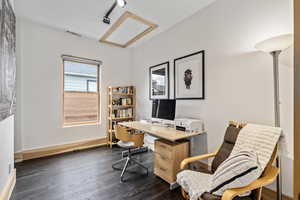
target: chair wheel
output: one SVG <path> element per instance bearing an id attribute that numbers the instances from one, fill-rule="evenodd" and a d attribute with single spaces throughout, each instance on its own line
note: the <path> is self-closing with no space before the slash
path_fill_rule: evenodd
<path id="1" fill-rule="evenodd" d="M 125 183 L 127 181 L 123 179 L 123 176 L 120 180 L 120 183 Z"/>

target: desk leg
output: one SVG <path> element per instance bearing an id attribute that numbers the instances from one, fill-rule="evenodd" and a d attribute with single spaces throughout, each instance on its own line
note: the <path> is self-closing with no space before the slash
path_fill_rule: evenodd
<path id="1" fill-rule="evenodd" d="M 207 140 L 207 136 L 206 134 L 203 134 L 199 135 L 191 137 L 188 139 L 190 144 L 189 145 L 189 151 L 190 149 L 189 155 L 191 156 L 195 156 L 205 154 L 208 152 Z"/>
<path id="2" fill-rule="evenodd" d="M 194 142 L 193 137 L 189 137 L 191 138 L 188 138 L 189 142 L 189 156 L 193 156 L 193 152 L 192 154 L 193 150 L 193 147 L 194 143 L 193 145 Z"/>

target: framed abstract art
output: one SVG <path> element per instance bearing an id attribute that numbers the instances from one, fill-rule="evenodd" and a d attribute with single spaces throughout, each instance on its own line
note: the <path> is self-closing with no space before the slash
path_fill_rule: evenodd
<path id="1" fill-rule="evenodd" d="M 181 57 L 174 60 L 174 93 L 175 99 L 179 100 L 190 99 L 205 99 L 205 51 L 200 51 L 198 52 Z"/>

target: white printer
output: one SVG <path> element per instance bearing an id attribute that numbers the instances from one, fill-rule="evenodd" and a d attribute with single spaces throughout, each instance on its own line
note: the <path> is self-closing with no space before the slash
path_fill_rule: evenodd
<path id="1" fill-rule="evenodd" d="M 175 119 L 175 125 L 177 130 L 188 131 L 188 132 L 203 131 L 204 129 L 204 125 L 203 121 L 199 119 L 183 118 L 177 118 L 179 119 Z"/>

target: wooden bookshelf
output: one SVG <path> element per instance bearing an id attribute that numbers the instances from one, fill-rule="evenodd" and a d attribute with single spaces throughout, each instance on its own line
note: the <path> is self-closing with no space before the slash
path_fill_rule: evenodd
<path id="1" fill-rule="evenodd" d="M 108 136 L 108 145 L 111 147 L 118 142 L 115 136 L 115 125 L 119 122 L 134 121 L 135 117 L 135 90 L 134 86 L 121 86 L 117 87 L 109 87 L 108 90 L 108 128 L 107 132 Z"/>

